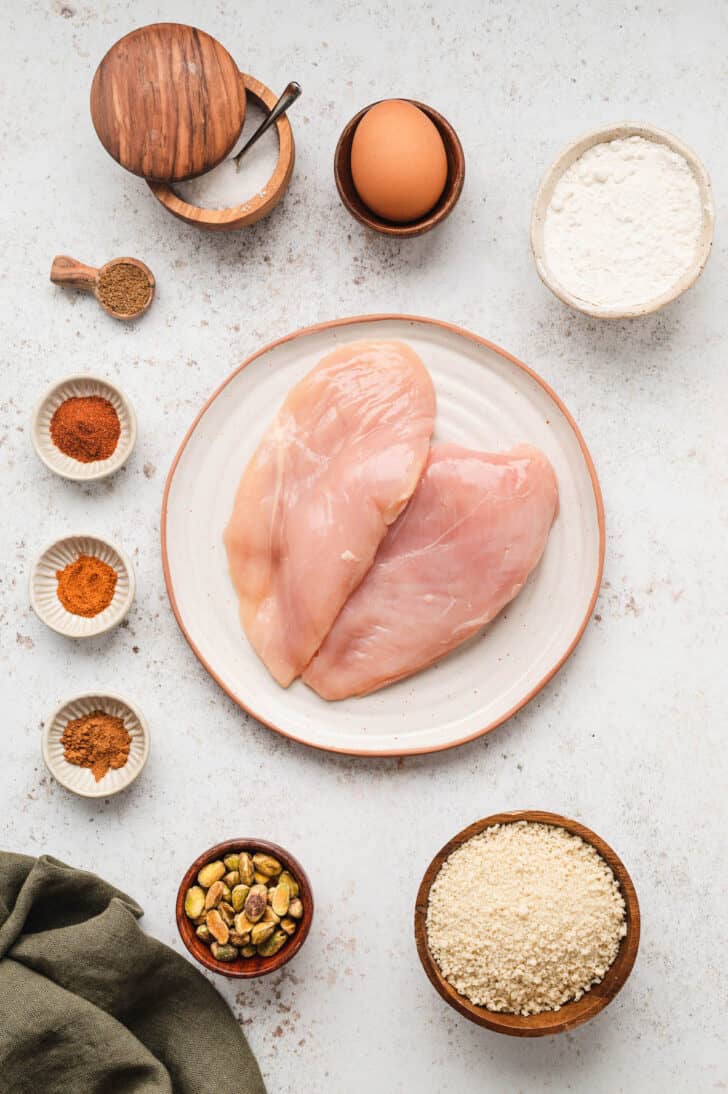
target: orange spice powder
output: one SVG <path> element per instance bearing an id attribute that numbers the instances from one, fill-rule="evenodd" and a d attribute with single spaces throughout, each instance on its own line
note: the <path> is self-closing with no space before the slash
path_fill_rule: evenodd
<path id="1" fill-rule="evenodd" d="M 99 558 L 87 555 L 80 555 L 74 562 L 70 563 L 63 569 L 56 572 L 57 582 L 57 595 L 66 610 L 73 614 L 89 618 L 97 615 L 108 607 L 113 599 L 118 576 L 114 568 Z"/>

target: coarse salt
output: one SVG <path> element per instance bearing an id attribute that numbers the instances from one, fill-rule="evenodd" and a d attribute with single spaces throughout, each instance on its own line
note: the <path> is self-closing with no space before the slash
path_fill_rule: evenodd
<path id="1" fill-rule="evenodd" d="M 493 1011 L 527 1015 L 555 1009 L 581 996 L 602 979 L 617 956 L 621 939 L 626 935 L 625 904 L 613 872 L 594 847 L 561 827 L 533 822 L 518 822 L 491 826 L 455 850 L 443 864 L 431 888 L 426 919 L 428 947 L 446 980 L 464 997 Z"/>
<path id="2" fill-rule="evenodd" d="M 695 261 L 703 220 L 703 210 L 698 182 L 685 158 L 664 144 L 637 136 L 597 144 L 586 151 L 566 170 L 557 183 L 545 215 L 543 240 L 545 261 L 554 277 L 568 293 L 596 307 L 627 308 L 649 303 L 673 288 Z"/>
<path id="3" fill-rule="evenodd" d="M 230 157 L 205 174 L 193 179 L 175 183 L 173 188 L 179 197 L 198 208 L 219 209 L 233 208 L 244 204 L 259 194 L 264 196 L 266 187 L 275 171 L 279 156 L 279 144 L 276 126 L 271 126 L 245 154 L 240 161 L 239 169 L 233 158 L 252 135 L 267 115 L 265 111 L 250 102 L 247 107 L 243 130 Z"/>

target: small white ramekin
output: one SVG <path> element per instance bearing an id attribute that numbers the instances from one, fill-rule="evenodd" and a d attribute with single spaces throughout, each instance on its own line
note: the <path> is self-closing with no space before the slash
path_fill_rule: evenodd
<path id="1" fill-rule="evenodd" d="M 81 482 L 99 480 L 112 474 L 120 468 L 129 456 L 135 444 L 137 428 L 134 410 L 126 396 L 110 382 L 93 376 L 73 375 L 53 384 L 40 399 L 33 414 L 31 425 L 31 438 L 38 456 L 48 468 L 63 478 Z M 108 400 L 114 408 L 119 418 L 121 433 L 115 450 L 108 459 L 85 463 L 66 455 L 51 440 L 50 425 L 53 415 L 60 405 L 70 397 L 99 396 Z"/>
<path id="2" fill-rule="evenodd" d="M 135 596 L 135 576 L 130 562 L 120 550 L 98 536 L 70 535 L 57 540 L 44 550 L 33 566 L 30 579 L 30 602 L 35 613 L 46 625 L 58 633 L 73 638 L 87 638 L 97 636 L 117 626 L 127 615 Z M 117 579 L 113 598 L 108 607 L 95 616 L 89 617 L 72 614 L 65 609 L 57 594 L 57 573 L 81 555 L 87 555 L 101 559 L 116 571 Z"/>
<path id="3" fill-rule="evenodd" d="M 624 122 L 587 133 L 563 150 L 546 173 L 535 198 L 530 229 L 531 246 L 539 276 L 546 286 L 564 303 L 578 311 L 596 318 L 607 319 L 638 318 L 655 312 L 675 300 L 694 284 L 704 268 L 711 251 L 714 228 L 714 208 L 710 178 L 704 166 L 692 150 L 671 134 L 646 124 Z M 702 228 L 693 261 L 668 290 L 656 298 L 629 306 L 601 306 L 573 295 L 554 275 L 549 266 L 544 246 L 544 227 L 547 211 L 557 184 L 564 172 L 589 149 L 595 145 L 634 136 L 665 145 L 685 159 L 698 184 L 703 214 Z"/>
<path id="4" fill-rule="evenodd" d="M 44 726 L 42 738 L 42 754 L 49 771 L 60 784 L 77 795 L 88 798 L 110 797 L 126 789 L 139 775 L 147 762 L 150 745 L 148 724 L 139 710 L 128 701 L 114 694 L 90 692 L 82 694 L 65 702 L 55 710 Z M 91 770 L 67 762 L 61 740 L 68 722 L 99 710 L 122 719 L 131 739 L 129 755 L 124 767 L 110 770 L 97 782 Z"/>

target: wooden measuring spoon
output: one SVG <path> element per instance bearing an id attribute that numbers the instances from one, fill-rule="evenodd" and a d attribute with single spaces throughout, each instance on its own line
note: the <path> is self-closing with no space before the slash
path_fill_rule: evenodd
<path id="1" fill-rule="evenodd" d="M 126 320 L 137 318 L 147 310 L 153 299 L 155 288 L 155 279 L 150 269 L 140 260 L 129 257 L 121 257 L 110 260 L 100 268 L 94 268 L 65 255 L 58 255 L 53 260 L 50 276 L 52 282 L 71 286 L 83 291 L 93 293 L 103 310 L 117 319 Z M 145 300 L 131 311 L 118 310 L 104 303 L 99 287 L 108 272 L 121 265 L 126 265 L 134 267 L 143 272 L 148 288 L 148 294 Z"/>

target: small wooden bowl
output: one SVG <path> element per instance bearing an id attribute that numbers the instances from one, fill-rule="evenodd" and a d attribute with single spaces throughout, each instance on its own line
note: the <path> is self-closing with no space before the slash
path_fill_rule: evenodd
<path id="1" fill-rule="evenodd" d="M 180 219 L 190 224 L 213 231 L 225 231 L 238 229 L 253 224 L 270 213 L 281 201 L 288 187 L 292 175 L 295 159 L 295 146 L 291 126 L 287 116 L 283 114 L 276 122 L 279 144 L 279 158 L 275 169 L 263 193 L 257 193 L 243 204 L 227 209 L 208 209 L 193 205 L 179 197 L 168 183 L 147 180 L 150 189 L 163 206 Z M 246 92 L 260 106 L 269 111 L 276 105 L 277 97 L 270 89 L 248 74 L 240 73 Z"/>
<path id="2" fill-rule="evenodd" d="M 437 128 L 444 143 L 448 165 L 448 172 L 444 190 L 436 205 L 420 219 L 404 224 L 394 223 L 381 218 L 367 207 L 358 195 L 351 173 L 351 148 L 357 125 L 370 108 L 378 104 L 373 102 L 358 112 L 345 127 L 337 143 L 334 160 L 334 171 L 337 188 L 342 202 L 352 216 L 365 226 L 386 235 L 402 238 L 419 235 L 432 229 L 452 212 L 462 192 L 465 174 L 465 158 L 459 138 L 450 123 L 430 106 L 415 100 L 404 99 L 424 112 Z"/>
<path id="3" fill-rule="evenodd" d="M 186 947 L 195 959 L 208 969 L 223 976 L 236 979 L 250 979 L 260 977 L 278 970 L 294 957 L 301 948 L 311 928 L 314 910 L 313 894 L 308 877 L 299 863 L 290 853 L 275 843 L 251 838 L 240 838 L 226 841 L 212 847 L 198 857 L 185 873 L 179 888 L 176 901 L 176 922 L 181 937 Z M 304 911 L 296 932 L 279 952 L 268 958 L 257 956 L 230 962 L 220 962 L 213 957 L 210 948 L 196 936 L 194 924 L 188 919 L 184 909 L 185 896 L 189 887 L 195 884 L 199 870 L 208 863 L 229 854 L 243 852 L 256 853 L 261 852 L 277 858 L 298 882 Z"/>
<path id="4" fill-rule="evenodd" d="M 640 935 L 640 910 L 634 886 L 624 865 L 612 849 L 596 834 L 581 824 L 557 814 L 539 811 L 516 811 L 496 814 L 475 822 L 452 838 L 437 854 L 426 870 L 417 894 L 414 924 L 416 945 L 421 962 L 430 981 L 445 1001 L 468 1019 L 491 1030 L 512 1036 L 535 1037 L 559 1033 L 571 1030 L 592 1018 L 611 1002 L 627 980 L 636 959 Z M 443 976 L 428 946 L 426 924 L 426 917 L 430 890 L 445 860 L 460 846 L 490 826 L 520 821 L 538 822 L 563 828 L 592 845 L 611 868 L 618 882 L 626 907 L 627 934 L 621 941 L 617 957 L 602 980 L 576 1001 L 565 1004 L 557 1011 L 547 1011 L 527 1016 L 495 1012 L 474 1004 L 455 990 Z"/>
<path id="5" fill-rule="evenodd" d="M 671 134 L 647 124 L 625 122 L 588 133 L 565 148 L 546 172 L 535 199 L 532 214 L 530 230 L 531 247 L 539 277 L 559 300 L 578 311 L 598 319 L 615 319 L 638 318 L 654 313 L 675 300 L 694 284 L 704 268 L 711 251 L 714 227 L 714 210 L 711 184 L 707 170 L 692 150 Z M 565 171 L 588 150 L 596 145 L 635 136 L 664 145 L 684 158 L 692 172 L 699 188 L 703 217 L 700 235 L 692 263 L 666 292 L 653 299 L 618 307 L 598 305 L 576 296 L 557 280 L 548 263 L 544 245 L 544 227 L 548 208 L 555 188 Z"/>

